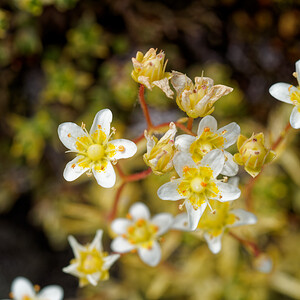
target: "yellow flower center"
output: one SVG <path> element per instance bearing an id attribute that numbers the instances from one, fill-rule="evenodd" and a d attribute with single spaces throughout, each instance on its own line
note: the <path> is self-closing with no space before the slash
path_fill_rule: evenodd
<path id="1" fill-rule="evenodd" d="M 147 248 L 151 248 L 152 244 L 152 243 L 155 239 L 158 228 L 157 226 L 152 224 L 146 220 L 144 219 L 139 219 L 131 226 L 129 226 L 127 230 L 127 234 L 125 234 L 125 238 L 127 238 L 131 244 L 138 245 Z"/>
<path id="2" fill-rule="evenodd" d="M 200 136 L 191 144 L 190 148 L 190 152 L 192 155 L 193 160 L 197 163 L 197 162 L 201 161 L 205 154 L 209 152 L 214 149 L 218 149 L 223 148 L 225 140 L 224 137 L 219 134 L 215 133 L 212 132 L 209 127 L 205 127 L 204 130 Z M 223 131 L 223 133 L 221 134 L 223 134 L 227 131 Z"/>
<path id="3" fill-rule="evenodd" d="M 94 144 L 88 147 L 87 154 L 90 159 L 95 161 L 99 160 L 104 156 L 105 152 L 104 147 L 102 145 L 98 144 Z"/>
<path id="4" fill-rule="evenodd" d="M 226 202 L 222 203 L 218 201 L 212 201 L 212 206 L 214 207 L 214 211 L 212 212 L 208 210 L 204 212 L 198 225 L 198 228 L 203 230 L 215 237 L 220 235 L 223 231 L 226 226 L 231 225 L 236 221 L 236 217 L 234 214 L 230 213 L 230 203 Z"/>
<path id="5" fill-rule="evenodd" d="M 25 296 L 22 296 L 22 300 L 33 300 L 35 299 L 27 295 L 23 295 Z"/>
<path id="6" fill-rule="evenodd" d="M 298 111 L 300 108 L 300 88 L 298 85 L 297 90 L 298 91 L 293 91 L 295 92 L 291 93 L 290 98 L 294 105 L 298 106 Z"/>
<path id="7" fill-rule="evenodd" d="M 116 151 L 120 151 L 112 144 L 108 144 L 109 136 L 108 138 L 102 129 L 101 131 L 101 126 L 97 127 L 100 128 L 90 135 L 85 129 L 84 124 L 82 127 L 86 134 L 87 135 L 76 138 L 77 157 L 79 155 L 78 166 L 84 168 L 89 168 L 89 169 L 93 168 L 97 171 L 103 171 L 106 167 L 108 162 L 116 153 Z M 67 137 L 73 138 L 70 133 Z M 74 165 L 71 167 L 75 167 L 75 163 Z M 122 149 L 119 147 L 121 152 Z"/>
<path id="8" fill-rule="evenodd" d="M 185 198 L 189 200 L 194 207 L 196 209 L 204 203 L 210 201 L 208 200 L 215 197 L 219 194 L 219 190 L 217 186 L 213 177 L 213 172 L 211 168 L 202 166 L 198 168 L 194 168 L 184 167 L 183 173 L 184 172 L 182 180 L 177 189 L 180 194 Z"/>
<path id="9" fill-rule="evenodd" d="M 79 259 L 79 264 L 77 268 L 78 271 L 86 275 L 92 274 L 98 272 L 102 272 L 103 265 L 104 263 L 103 258 L 108 254 L 104 252 L 100 253 L 98 250 L 94 248 L 94 249 L 83 251 L 80 252 L 80 258 L 73 260 L 77 262 Z"/>

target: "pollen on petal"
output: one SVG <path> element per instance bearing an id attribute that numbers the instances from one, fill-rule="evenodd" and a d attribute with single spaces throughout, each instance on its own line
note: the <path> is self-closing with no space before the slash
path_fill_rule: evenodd
<path id="1" fill-rule="evenodd" d="M 210 128 L 209 127 L 205 127 L 204 130 L 204 132 L 209 132 L 210 130 Z"/>
<path id="2" fill-rule="evenodd" d="M 228 131 L 226 130 L 224 130 L 223 129 L 222 134 L 224 134 Z"/>
<path id="3" fill-rule="evenodd" d="M 100 128 L 101 130 L 102 126 L 98 124 L 97 126 L 99 130 Z"/>
<path id="4" fill-rule="evenodd" d="M 183 171 L 184 173 L 188 171 L 189 169 L 188 165 L 187 167 L 186 165 L 183 169 Z"/>
<path id="5" fill-rule="evenodd" d="M 127 219 L 132 220 L 132 215 L 128 213 L 126 216 Z"/>
<path id="6" fill-rule="evenodd" d="M 122 152 L 125 151 L 125 147 L 121 145 L 118 147 L 118 151 Z"/>
<path id="7" fill-rule="evenodd" d="M 70 138 L 71 136 L 71 134 L 69 132 L 67 136 Z"/>
<path id="8" fill-rule="evenodd" d="M 207 183 L 203 182 L 201 182 L 201 186 L 204 187 L 208 186 L 207 185 Z"/>
<path id="9" fill-rule="evenodd" d="M 74 169 L 76 165 L 74 162 L 71 167 Z"/>

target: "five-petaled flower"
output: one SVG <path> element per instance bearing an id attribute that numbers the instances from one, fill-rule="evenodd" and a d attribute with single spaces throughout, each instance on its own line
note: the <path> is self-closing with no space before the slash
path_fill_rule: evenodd
<path id="1" fill-rule="evenodd" d="M 214 104 L 219 98 L 228 94 L 234 89 L 224 85 L 215 85 L 212 79 L 208 77 L 195 77 L 195 84 L 193 84 L 192 80 L 184 74 L 173 70 L 172 75 L 171 82 L 173 86 L 177 93 L 176 101 L 178 106 L 182 110 L 190 117 L 195 118 L 199 117 L 203 117 L 210 114 L 214 111 Z"/>
<path id="2" fill-rule="evenodd" d="M 198 164 L 208 152 L 215 149 L 219 149 L 223 150 L 235 143 L 240 133 L 240 129 L 239 125 L 233 122 L 217 130 L 217 122 L 215 118 L 211 116 L 205 116 L 200 122 L 198 127 L 197 136 L 195 137 L 191 135 L 184 134 L 176 137 L 175 141 L 175 145 L 178 150 L 188 153 L 192 156 L 193 160 Z M 221 174 L 229 176 L 233 176 L 237 174 L 238 170 L 238 165 L 233 161 L 233 157 L 228 151 L 223 151 L 225 159 L 225 163 L 223 168 Z"/>
<path id="3" fill-rule="evenodd" d="M 206 210 L 203 214 L 199 223 L 196 230 L 200 230 L 204 233 L 204 237 L 212 253 L 216 254 L 220 252 L 222 246 L 221 243 L 222 237 L 226 230 L 230 228 L 245 225 L 255 224 L 258 221 L 255 215 L 242 209 L 230 209 L 230 202 L 221 202 L 213 200 L 212 199 L 211 203 L 214 208 L 213 212 Z M 186 213 L 182 213 L 174 218 L 174 223 L 172 228 L 180 230 L 188 231 L 188 217 Z"/>
<path id="4" fill-rule="evenodd" d="M 45 287 L 44 288 L 40 290 L 40 288 L 37 284 L 33 286 L 31 282 L 26 278 L 22 277 L 16 277 L 12 283 L 10 297 L 15 300 L 62 300 L 63 298 L 63 294 L 64 294 L 63 290 L 60 286 L 56 285 L 52 285 Z"/>
<path id="5" fill-rule="evenodd" d="M 169 129 L 163 136 L 159 141 L 155 136 L 149 135 L 145 130 L 145 137 L 147 140 L 147 151 L 144 155 L 143 158 L 146 164 L 151 167 L 154 174 L 159 175 L 169 172 L 173 169 L 173 165 L 172 161 L 175 151 L 174 139 L 177 130 L 175 125 L 172 121 L 169 125 Z"/>
<path id="6" fill-rule="evenodd" d="M 292 111 L 290 118 L 290 123 L 293 128 L 298 129 L 300 128 L 300 60 L 298 60 L 295 65 L 296 65 L 296 71 L 293 75 L 297 78 L 298 84 L 298 86 L 296 87 L 287 83 L 282 83 L 284 82 L 277 83 L 271 86 L 269 90 L 270 94 L 278 100 L 282 101 L 283 102 L 295 105 L 294 109 Z"/>
<path id="7" fill-rule="evenodd" d="M 114 254 L 110 255 L 102 250 L 102 236 L 103 232 L 102 230 L 98 230 L 91 244 L 83 245 L 79 244 L 73 236 L 69 236 L 68 239 L 73 251 L 75 258 L 70 261 L 70 265 L 64 268 L 63 267 L 63 271 L 79 278 L 79 286 L 82 287 L 90 283 L 95 286 L 98 284 L 98 281 L 103 281 L 109 279 L 109 273 L 108 271 L 111 266 L 120 256 L 119 254 Z"/>
<path id="8" fill-rule="evenodd" d="M 156 266 L 159 262 L 161 258 L 161 251 L 160 246 L 157 240 L 159 236 L 167 232 L 171 225 L 172 225 L 173 219 L 172 215 L 168 213 L 162 213 L 155 215 L 151 220 L 149 210 L 147 206 L 140 202 L 138 202 L 132 205 L 126 218 L 119 218 L 114 220 L 111 225 L 112 230 L 118 235 L 112 242 L 111 247 L 114 252 L 125 253 L 133 250 L 137 250 L 139 256 L 144 263 L 151 266 Z"/>
<path id="9" fill-rule="evenodd" d="M 106 188 L 114 186 L 116 179 L 116 175 L 112 165 L 114 163 L 119 159 L 128 158 L 134 155 L 137 150 L 135 143 L 126 139 L 118 139 L 110 141 L 111 136 L 110 131 L 110 124 L 112 121 L 112 112 L 108 109 L 103 109 L 97 113 L 93 122 L 90 132 L 88 133 L 84 124 L 81 127 L 74 123 L 70 122 L 62 123 L 58 128 L 58 134 L 61 141 L 70 151 L 67 152 L 74 152 L 77 154 L 75 158 L 66 165 L 63 175 L 67 181 L 72 181 L 78 178 L 79 176 L 88 171 L 88 175 L 92 171 L 99 185 Z"/>
<path id="10" fill-rule="evenodd" d="M 174 93 L 170 88 L 169 84 L 169 80 L 172 76 L 170 72 L 165 72 L 167 61 L 164 62 L 165 56 L 164 52 L 162 51 L 158 54 L 155 53 L 158 51 L 151 47 L 144 56 L 142 52 L 138 51 L 136 55 L 136 58 L 132 58 L 132 62 L 134 68 L 131 74 L 132 78 L 137 82 L 145 86 L 152 91 L 152 88 L 156 86 L 162 90 L 166 95 L 167 97 L 172 98 Z"/>
<path id="11" fill-rule="evenodd" d="M 195 230 L 203 213 L 208 205 L 212 211 L 210 200 L 217 200 L 223 202 L 237 199 L 240 195 L 240 190 L 234 186 L 216 179 L 224 167 L 224 163 L 225 159 L 222 150 L 216 149 L 206 154 L 197 166 L 189 154 L 182 152 L 180 152 L 175 155 L 173 161 L 175 169 L 180 178 L 167 183 L 161 186 L 158 190 L 158 196 L 163 200 L 176 200 L 185 199 L 184 204 L 186 207 L 188 215 L 188 225 L 191 230 Z"/>

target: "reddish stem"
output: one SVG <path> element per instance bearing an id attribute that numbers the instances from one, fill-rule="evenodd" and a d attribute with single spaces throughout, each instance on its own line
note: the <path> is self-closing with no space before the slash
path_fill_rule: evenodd
<path id="1" fill-rule="evenodd" d="M 255 257 L 259 256 L 261 253 L 261 252 L 257 245 L 253 242 L 251 242 L 241 238 L 234 233 L 230 231 L 229 230 L 229 234 L 234 238 L 240 242 L 241 244 L 250 249 L 250 250 L 254 256 Z"/>
<path id="2" fill-rule="evenodd" d="M 187 127 L 188 130 L 192 130 L 192 129 L 194 118 L 190 117 L 189 116 Z"/>
<path id="3" fill-rule="evenodd" d="M 140 86 L 139 93 L 139 98 L 140 104 L 144 114 L 147 124 L 147 128 L 149 129 L 153 127 L 153 126 L 148 109 L 148 107 L 145 100 L 144 95 L 144 85 L 141 84 Z"/>
<path id="4" fill-rule="evenodd" d="M 113 207 L 108 217 L 109 222 L 110 222 L 114 219 L 115 219 L 117 211 L 118 203 L 119 205 L 120 198 L 122 191 L 126 184 L 126 182 L 125 183 L 124 181 L 118 189 L 114 200 Z"/>
<path id="5" fill-rule="evenodd" d="M 124 179 L 125 182 L 131 182 L 140 180 L 144 178 L 145 178 L 151 174 L 152 170 L 150 167 L 148 169 L 141 172 L 126 176 Z"/>
<path id="6" fill-rule="evenodd" d="M 121 168 L 119 164 L 116 164 L 115 166 L 118 171 L 119 174 L 121 178 L 127 177 L 126 176 Z"/>

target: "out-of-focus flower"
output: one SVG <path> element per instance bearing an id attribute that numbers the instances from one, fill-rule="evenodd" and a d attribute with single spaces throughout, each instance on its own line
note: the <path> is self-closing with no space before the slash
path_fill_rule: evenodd
<path id="1" fill-rule="evenodd" d="M 286 103 L 292 104 L 295 106 L 293 110 L 292 111 L 290 118 L 290 123 L 293 128 L 298 129 L 300 128 L 300 60 L 298 60 L 295 65 L 296 65 L 296 72 L 293 74 L 296 78 L 298 82 L 298 86 L 296 87 L 287 83 L 282 83 L 282 82 L 272 85 L 269 90 L 270 94 L 278 100 L 279 100 Z"/>
<path id="2" fill-rule="evenodd" d="M 198 225 L 200 218 L 208 205 L 212 211 L 210 200 L 217 200 L 223 202 L 237 199 L 240 195 L 240 190 L 235 186 L 216 179 L 224 167 L 225 158 L 221 150 L 215 149 L 206 154 L 198 166 L 189 155 L 183 152 L 181 152 L 175 155 L 173 160 L 174 166 L 180 178 L 172 181 L 161 186 L 158 190 L 158 196 L 163 200 L 176 200 L 185 199 L 184 204 L 186 207 L 188 215 L 188 225 L 190 229 L 195 230 Z"/>
<path id="3" fill-rule="evenodd" d="M 173 165 L 172 161 L 174 154 L 175 150 L 174 141 L 175 135 L 177 130 L 175 125 L 172 121 L 169 125 L 170 128 L 159 141 L 156 137 L 147 134 L 147 131 L 145 131 L 145 136 L 147 140 L 147 153 L 145 153 L 143 157 L 146 164 L 151 167 L 154 174 L 160 175 L 168 172 L 173 169 Z"/>
<path id="4" fill-rule="evenodd" d="M 112 121 L 112 112 L 108 109 L 103 109 L 96 114 L 93 124 L 89 133 L 87 131 L 83 123 L 81 127 L 74 123 L 70 122 L 62 123 L 58 128 L 58 135 L 63 144 L 71 151 L 68 152 L 74 152 L 77 154 L 76 158 L 69 162 L 66 166 L 63 175 L 67 181 L 72 181 L 78 178 L 79 176 L 88 171 L 89 173 L 93 172 L 98 184 L 106 188 L 112 187 L 115 183 L 116 179 L 116 175 L 112 165 L 114 163 L 119 159 L 128 158 L 134 155 L 137 150 L 135 143 L 129 140 L 123 139 L 119 139 L 110 141 L 111 135 L 115 132 L 113 131 L 110 135 L 110 125 Z"/>
<path id="5" fill-rule="evenodd" d="M 273 262 L 271 258 L 271 257 L 264 253 L 262 253 L 256 257 L 254 261 L 254 265 L 255 269 L 262 273 L 266 273 L 267 274 L 271 272 L 273 268 Z"/>
<path id="6" fill-rule="evenodd" d="M 271 162 L 275 158 L 276 154 L 275 152 L 265 147 L 264 135 L 263 133 L 259 133 L 255 135 L 253 134 L 248 140 L 244 135 L 240 135 L 237 141 L 237 145 L 239 153 L 234 154 L 234 161 L 240 165 L 244 165 L 245 170 L 253 177 L 256 177 L 260 172 L 264 164 Z"/>
<path id="7" fill-rule="evenodd" d="M 192 80 L 184 74 L 173 70 L 172 75 L 171 82 L 173 86 L 177 93 L 176 101 L 178 106 L 182 110 L 190 117 L 195 118 L 199 117 L 203 117 L 210 114 L 214 111 L 214 103 L 221 97 L 226 95 L 232 91 L 233 89 L 230 87 L 222 85 L 213 85 L 214 83 L 212 79 L 207 77 L 195 77 L 195 84 L 193 84 Z"/>
<path id="8" fill-rule="evenodd" d="M 165 72 L 167 61 L 168 60 L 164 61 L 165 55 L 163 51 L 156 55 L 157 50 L 150 48 L 145 55 L 142 52 L 138 51 L 136 55 L 136 58 L 132 58 L 133 66 L 134 68 L 131 74 L 132 78 L 137 82 L 141 84 L 146 86 L 150 91 L 155 86 L 159 87 L 166 95 L 167 97 L 172 98 L 173 96 L 173 91 L 170 89 L 168 80 L 172 77 L 171 73 Z"/>
<path id="9" fill-rule="evenodd" d="M 73 236 L 69 236 L 68 239 L 73 251 L 75 258 L 70 261 L 70 265 L 64 268 L 63 267 L 63 271 L 79 278 L 79 286 L 82 287 L 88 284 L 97 285 L 99 281 L 103 281 L 109 279 L 109 274 L 108 270 L 112 265 L 120 256 L 119 254 L 113 254 L 109 256 L 107 252 L 103 252 L 102 245 L 102 236 L 103 232 L 102 230 L 98 230 L 92 243 L 84 246 L 78 243 Z"/>
<path id="10" fill-rule="evenodd" d="M 239 125 L 233 122 L 217 130 L 217 122 L 215 118 L 211 116 L 206 116 L 200 121 L 196 137 L 190 135 L 184 134 L 176 137 L 175 141 L 175 145 L 178 150 L 185 152 L 190 154 L 195 162 L 199 163 L 205 155 L 209 152 L 214 149 L 219 149 L 223 150 L 235 143 L 240 133 L 240 129 Z M 225 163 L 223 168 L 221 174 L 229 176 L 233 176 L 237 174 L 238 170 L 238 165 L 233 161 L 233 157 L 228 151 L 223 151 L 225 159 Z"/>
<path id="11" fill-rule="evenodd" d="M 114 252 L 125 253 L 136 249 L 141 260 L 148 265 L 152 266 L 156 266 L 159 262 L 161 258 L 161 251 L 160 246 L 157 240 L 159 236 L 167 232 L 171 225 L 172 225 L 173 219 L 172 215 L 168 213 L 161 213 L 156 215 L 150 220 L 150 213 L 148 208 L 144 203 L 137 202 L 131 206 L 127 219 L 123 218 L 116 219 L 112 222 L 111 227 L 114 232 L 119 235 L 112 242 L 111 247 Z"/>
<path id="12" fill-rule="evenodd" d="M 34 287 L 32 284 L 29 280 L 23 277 L 16 277 L 12 283 L 10 297 L 15 300 L 62 300 L 63 298 L 63 294 L 64 294 L 63 290 L 60 286 L 56 285 L 51 285 L 46 287 L 41 290 L 40 291 L 40 287 L 36 285 Z"/>
<path id="13" fill-rule="evenodd" d="M 213 200 L 211 203 L 214 209 L 212 212 L 207 210 L 204 212 L 198 225 L 197 229 L 204 231 L 204 237 L 208 244 L 208 246 L 212 253 L 217 254 L 221 249 L 221 240 L 224 233 L 228 228 L 235 227 L 243 225 L 248 225 L 257 223 L 257 219 L 255 215 L 242 209 L 238 209 L 230 210 L 230 203 L 228 202 L 223 203 L 218 201 Z M 188 231 L 188 217 L 186 213 L 178 215 L 175 219 L 173 226 L 174 229 Z"/>

